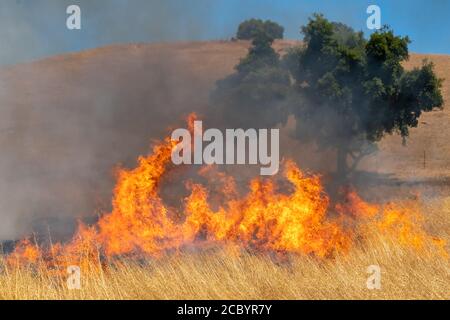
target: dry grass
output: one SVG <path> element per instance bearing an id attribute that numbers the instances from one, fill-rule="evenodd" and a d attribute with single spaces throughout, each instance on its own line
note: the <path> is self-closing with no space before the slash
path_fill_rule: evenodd
<path id="1" fill-rule="evenodd" d="M 311 257 L 297 256 L 281 261 L 267 255 L 258 255 L 249 253 L 231 254 L 223 250 L 184 253 L 139 263 L 131 260 L 122 260 L 100 272 L 92 272 L 82 275 L 82 285 L 80 290 L 68 290 L 65 276 L 53 276 L 46 270 L 37 271 L 29 268 L 8 270 L 2 261 L 0 266 L 3 270 L 0 274 L 0 299 L 450 299 L 450 265 L 448 259 L 438 255 L 431 249 L 420 254 L 400 246 L 394 239 L 381 238 L 378 234 L 373 234 L 370 239 L 358 245 L 348 254 L 323 261 Z M 449 241 L 450 219 L 450 198 L 429 203 L 425 209 L 428 216 L 427 229 Z M 373 264 L 381 266 L 381 290 L 368 290 L 366 286 L 367 277 L 366 268 Z"/>
<path id="2" fill-rule="evenodd" d="M 394 239 L 381 239 L 375 234 L 371 240 L 354 248 L 347 256 L 339 256 L 332 260 L 321 261 L 308 257 L 293 257 L 287 262 L 279 262 L 267 256 L 244 253 L 234 257 L 222 251 L 186 253 L 140 264 L 134 261 L 123 261 L 107 271 L 82 274 L 82 290 L 67 290 L 65 277 L 55 277 L 45 270 L 7 270 L 0 256 L 0 299 L 207 299 L 211 298 L 232 299 L 401 299 L 435 298 L 450 299 L 450 269 L 449 260 L 432 254 L 431 250 L 426 254 L 419 255 L 399 246 Z M 73 161 L 72 154 L 93 154 L 91 149 L 85 149 L 85 139 L 71 140 L 78 135 L 55 134 L 55 128 L 67 129 L 65 123 L 61 124 L 61 119 L 71 119 L 76 129 L 90 127 L 90 119 L 95 119 L 98 97 L 111 97 L 111 92 L 120 91 L 125 97 L 130 96 L 136 105 L 152 106 L 152 110 L 161 110 L 160 128 L 173 124 L 174 109 L 179 114 L 197 111 L 207 104 L 208 95 L 216 80 L 222 78 L 231 72 L 233 67 L 246 52 L 249 44 L 245 42 L 205 42 L 201 43 L 153 44 L 115 46 L 55 57 L 36 62 L 0 70 L 0 79 L 5 85 L 0 101 L 3 106 L 15 111 L 15 122 L 4 126 L 18 128 L 4 134 L 0 144 L 5 154 L 13 154 L 45 172 L 54 168 L 53 158 L 61 163 Z M 450 175 L 449 116 L 448 102 L 444 110 L 423 115 L 419 127 L 412 130 L 407 148 L 400 148 L 401 142 L 398 136 L 387 137 L 380 144 L 380 152 L 363 163 L 361 168 L 372 172 L 395 174 L 401 180 L 432 183 L 434 188 L 426 194 L 445 194 L 449 188 L 443 185 Z M 70 202 L 77 212 L 93 212 L 83 206 L 96 190 L 112 190 L 113 180 L 105 185 L 90 187 L 90 180 L 73 180 L 73 176 L 86 177 L 86 168 L 82 166 L 67 171 L 70 177 L 46 185 L 49 194 L 56 193 L 63 204 Z M 128 143 L 118 146 L 116 152 L 106 155 L 98 151 L 94 171 L 105 172 L 114 165 L 147 150 L 148 133 L 141 135 L 133 135 L 134 147 Z M 429 203 L 425 211 L 429 231 L 450 241 L 450 198 Z M 441 55 L 412 55 L 410 61 L 405 64 L 408 69 L 420 65 L 423 58 L 428 58 L 435 63 L 438 76 L 446 78 L 443 89 L 445 101 L 449 101 L 450 87 L 450 57 Z M 120 140 L 124 133 L 107 122 L 95 123 L 96 133 L 109 132 L 102 138 L 92 142 L 93 150 Z M 382 290 L 367 290 L 366 267 L 377 263 L 382 269 Z M 111 114 L 121 115 L 122 108 L 130 109 L 130 104 L 118 101 L 116 106 L 107 102 Z M 184 90 L 161 90 L 161 74 L 171 75 L 176 68 L 177 76 L 164 78 L 163 85 Z M 276 50 L 280 52 L 294 43 L 285 41 L 275 42 Z M 21 142 L 29 135 L 35 139 L 30 147 Z M 292 140 L 287 140 L 288 150 L 300 150 Z M 145 88 L 136 91 L 135 83 L 145 83 Z M 69 94 L 75 91 L 83 92 L 81 104 L 79 95 Z M 136 124 L 147 128 L 149 122 L 143 121 Z M 394 190 L 388 189 L 382 196 L 394 194 Z M 28 109 L 31 100 L 34 107 L 35 114 Z M 74 112 L 84 117 L 74 117 Z M 426 153 L 426 165 L 422 164 Z M 297 151 L 294 155 L 302 160 Z M 132 121 L 115 116 L 123 121 Z M 186 90 L 186 83 L 192 84 Z"/>

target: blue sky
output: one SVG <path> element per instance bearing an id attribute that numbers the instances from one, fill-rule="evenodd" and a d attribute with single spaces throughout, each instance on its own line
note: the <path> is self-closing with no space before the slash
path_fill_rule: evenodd
<path id="1" fill-rule="evenodd" d="M 345 23 L 369 35 L 366 25 L 366 7 L 371 4 L 380 5 L 382 24 L 389 24 L 397 34 L 409 35 L 412 41 L 410 48 L 411 52 L 434 53 L 450 53 L 450 0 L 387 0 L 381 1 L 349 0 L 175 0 L 0 0 L 0 64 L 14 64 L 60 53 L 81 50 L 115 43 L 138 42 L 227 39 L 234 35 L 238 24 L 245 19 L 253 17 L 277 21 L 286 28 L 285 38 L 300 39 L 299 27 L 307 22 L 308 17 L 315 12 L 324 13 L 329 19 Z M 74 31 L 66 30 L 66 9 L 71 3 L 81 6 L 82 18 L 82 29 Z"/>

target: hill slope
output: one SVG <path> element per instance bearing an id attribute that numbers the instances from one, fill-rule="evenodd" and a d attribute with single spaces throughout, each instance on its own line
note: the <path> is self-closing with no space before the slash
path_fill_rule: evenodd
<path id="1" fill-rule="evenodd" d="M 112 168 L 119 163 L 131 166 L 139 154 L 147 153 L 150 141 L 167 132 L 167 126 L 176 125 L 182 116 L 192 111 L 202 112 L 207 105 L 208 95 L 215 82 L 233 71 L 233 67 L 247 52 L 249 42 L 221 42 L 182 43 L 119 45 L 57 56 L 31 63 L 0 69 L 0 147 L 3 155 L 0 161 L 0 212 L 3 222 L 0 226 L 0 239 L 10 238 L 26 231 L 31 221 L 45 217 L 59 217 L 54 225 L 63 217 L 90 215 L 96 208 L 108 208 L 113 182 Z M 423 115 L 419 129 L 413 129 L 407 147 L 401 147 L 401 139 L 395 136 L 387 137 L 380 145 L 380 152 L 363 163 L 363 169 L 392 175 L 399 179 L 415 178 L 447 181 L 450 174 L 450 125 L 450 108 L 446 107 L 443 111 Z M 435 63 L 438 76 L 449 79 L 444 84 L 445 101 L 449 101 L 450 57 L 443 55 L 412 55 L 406 67 L 419 66 L 424 57 Z M 299 142 L 288 139 L 289 130 L 284 130 L 282 149 L 299 150 Z M 281 53 L 296 41 L 277 41 L 274 48 Z M 301 160 L 302 154 L 295 151 L 293 155 Z M 61 230 L 67 225 L 61 221 Z"/>

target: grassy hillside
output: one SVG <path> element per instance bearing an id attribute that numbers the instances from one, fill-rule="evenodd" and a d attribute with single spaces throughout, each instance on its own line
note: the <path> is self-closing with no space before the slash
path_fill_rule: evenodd
<path id="1" fill-rule="evenodd" d="M 7 217 L 0 231 L 0 239 L 11 238 L 26 231 L 32 222 L 44 217 L 55 217 L 91 215 L 94 210 L 108 209 L 114 180 L 111 169 L 119 163 L 132 167 L 138 155 L 147 153 L 152 139 L 160 138 L 169 126 L 175 126 L 184 115 L 192 111 L 202 112 L 207 106 L 209 93 L 215 82 L 233 71 L 233 67 L 246 53 L 250 43 L 243 41 L 219 41 L 211 42 L 170 43 L 118 45 L 57 56 L 30 63 L 0 69 L 0 147 L 4 156 L 0 163 L 0 174 L 3 178 L 0 212 Z M 426 114 L 421 117 L 419 128 L 413 129 L 407 146 L 402 148 L 399 136 L 387 137 L 380 145 L 380 152 L 363 163 L 361 169 L 381 174 L 374 178 L 387 183 L 407 183 L 417 185 L 446 185 L 450 178 L 450 108 L 446 106 L 445 111 Z M 290 123 L 283 132 L 281 152 L 314 169 L 330 170 L 335 166 L 330 157 L 315 153 L 289 138 Z M 434 62 L 439 76 L 450 79 L 450 57 L 442 55 L 422 55 L 412 54 L 406 68 L 418 66 L 425 57 Z M 296 41 L 275 41 L 275 48 L 281 54 Z M 449 80 L 444 82 L 444 99 L 449 102 Z M 53 232 L 65 233 L 66 224 L 63 220 Z"/>
<path id="2" fill-rule="evenodd" d="M 0 240 L 17 238 L 33 229 L 43 233 L 51 233 L 53 239 L 72 234 L 70 221 L 75 217 L 87 216 L 94 217 L 109 209 L 114 182 L 113 169 L 116 165 L 135 166 L 137 155 L 148 153 L 152 139 L 161 138 L 170 126 L 184 125 L 182 118 L 193 110 L 201 114 L 207 107 L 209 93 L 215 82 L 233 71 L 233 66 L 246 54 L 249 42 L 213 42 L 119 45 L 58 56 L 30 63 L 0 69 L 0 177 Z M 398 237 L 377 232 L 376 223 L 361 236 L 357 236 L 350 251 L 325 259 L 302 255 L 282 257 L 270 254 L 214 248 L 199 252 L 193 249 L 156 259 L 133 259 L 101 260 L 101 268 L 82 273 L 81 290 L 69 290 L 66 285 L 67 275 L 59 273 L 41 261 L 31 265 L 11 266 L 4 255 L 0 257 L 0 299 L 206 299 L 211 298 L 232 299 L 317 299 L 426 298 L 449 299 L 449 259 L 433 246 L 425 246 L 419 250 L 403 245 Z M 362 194 L 382 202 L 388 198 L 417 199 L 416 193 L 420 193 L 419 201 L 424 218 L 424 230 L 431 238 L 446 241 L 448 250 L 450 223 L 450 147 L 447 141 L 450 136 L 450 109 L 447 104 L 444 110 L 421 116 L 419 128 L 413 129 L 407 146 L 402 148 L 400 136 L 389 136 L 380 143 L 380 151 L 362 164 L 357 181 Z M 333 170 L 333 159 L 328 155 L 315 153 L 312 148 L 290 138 L 292 119 L 282 131 L 281 153 L 294 157 L 301 165 L 321 170 L 327 180 L 326 170 Z M 432 60 L 440 77 L 449 78 L 444 83 L 444 99 L 449 101 L 450 56 L 412 54 L 406 68 L 418 67 L 424 58 Z M 367 266 L 377 264 L 382 270 L 382 290 L 367 290 Z M 400 220 L 399 230 L 403 234 L 423 223 L 414 220 L 412 226 Z M 276 41 L 276 50 L 282 53 L 295 41 Z"/>

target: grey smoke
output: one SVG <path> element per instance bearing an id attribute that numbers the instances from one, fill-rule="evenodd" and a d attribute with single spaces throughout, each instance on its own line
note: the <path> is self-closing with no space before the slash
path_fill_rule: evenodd
<path id="1" fill-rule="evenodd" d="M 169 134 L 168 126 L 184 125 L 182 117 L 205 103 L 208 96 L 208 86 L 203 80 L 196 77 L 183 60 L 184 49 L 161 46 L 135 45 L 102 49 L 90 53 L 57 57 L 32 64 L 27 64 L 0 70 L 0 147 L 2 154 L 0 158 L 0 239 L 12 239 L 36 229 L 40 232 L 46 232 L 46 223 L 50 224 L 52 236 L 66 233 L 66 228 L 73 228 L 73 224 L 64 223 L 68 219 L 91 217 L 109 210 L 114 182 L 113 168 L 118 164 L 128 167 L 135 166 L 137 156 L 149 152 L 152 141 Z"/>

